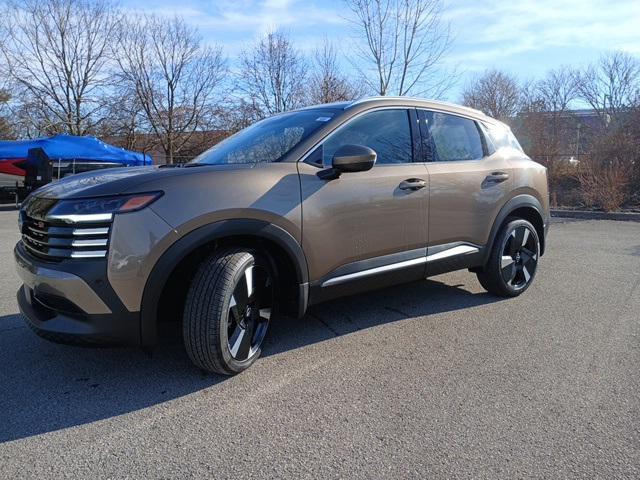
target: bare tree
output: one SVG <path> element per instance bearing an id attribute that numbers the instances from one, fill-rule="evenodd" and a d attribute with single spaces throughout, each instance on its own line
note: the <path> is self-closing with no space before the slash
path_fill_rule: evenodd
<path id="1" fill-rule="evenodd" d="M 497 119 L 507 122 L 517 114 L 520 104 L 520 88 L 516 79 L 508 74 L 494 69 L 485 71 L 482 75 L 476 78 L 466 86 L 462 93 L 462 103 L 467 106 L 480 110 Z"/>
<path id="2" fill-rule="evenodd" d="M 9 91 L 5 89 L 0 89 L 0 139 L 2 140 L 11 139 L 15 138 L 15 129 L 13 128 L 9 105 L 11 98 Z"/>
<path id="3" fill-rule="evenodd" d="M 575 131 L 580 128 L 580 123 L 573 115 L 570 109 L 579 96 L 574 72 L 566 65 L 556 70 L 551 70 L 540 80 L 526 84 L 521 88 L 522 106 L 522 128 L 531 141 L 531 153 L 537 157 L 547 157 L 545 161 L 551 170 L 553 158 L 579 152 L 579 132 Z"/>
<path id="4" fill-rule="evenodd" d="M 190 141 L 194 133 L 208 125 L 214 110 L 213 103 L 225 69 L 225 63 L 220 49 L 202 46 L 200 36 L 180 18 L 167 19 L 148 15 L 140 21 L 127 23 L 121 31 L 117 43 L 116 58 L 120 68 L 120 83 L 134 91 L 143 113 L 144 124 L 156 137 L 159 144 L 165 153 L 167 163 L 173 163 L 181 151 Z"/>
<path id="5" fill-rule="evenodd" d="M 218 123 L 218 129 L 223 131 L 230 135 L 242 129 L 247 127 L 261 119 L 263 116 L 263 112 L 256 108 L 255 102 L 245 100 L 244 98 L 232 98 L 224 102 L 219 103 L 216 112 L 216 116 Z"/>
<path id="6" fill-rule="evenodd" d="M 44 136 L 53 135 L 66 131 L 61 128 L 61 124 L 52 124 L 45 113 L 47 109 L 43 101 L 25 93 L 21 92 L 20 96 L 11 99 L 8 109 L 9 109 L 13 128 L 16 133 L 16 138 L 34 138 Z"/>
<path id="7" fill-rule="evenodd" d="M 125 149 L 143 151 L 149 150 L 150 144 L 157 143 L 145 141 L 144 144 L 139 141 L 141 137 L 147 139 L 148 125 L 146 121 L 142 105 L 135 90 L 132 86 L 125 83 L 118 88 L 111 99 L 107 113 L 107 118 L 101 124 L 98 133 L 100 137 L 107 138 L 109 143 L 113 143 Z"/>
<path id="8" fill-rule="evenodd" d="M 280 31 L 270 32 L 250 49 L 242 52 L 240 58 L 240 68 L 238 89 L 262 116 L 278 113 L 296 108 L 304 104 L 307 66 L 301 54 L 294 48 L 286 34 Z"/>
<path id="9" fill-rule="evenodd" d="M 319 104 L 351 100 L 358 98 L 364 94 L 364 90 L 363 86 L 350 82 L 346 75 L 342 74 L 338 65 L 337 52 L 335 48 L 326 38 L 323 45 L 315 51 L 314 58 L 314 70 L 311 76 L 309 84 L 309 102 L 315 104 Z"/>
<path id="10" fill-rule="evenodd" d="M 627 53 L 617 51 L 603 55 L 597 63 L 591 65 L 576 75 L 578 92 L 581 99 L 589 104 L 600 117 L 599 125 L 590 128 L 589 148 L 590 152 L 587 162 L 581 163 L 581 170 L 578 178 L 583 199 L 586 204 L 597 206 L 609 210 L 614 210 L 631 199 L 637 200 L 637 193 L 640 182 L 640 131 L 636 123 L 640 115 L 640 59 Z"/>
<path id="11" fill-rule="evenodd" d="M 106 0 L 9 0 L 0 21 L 3 39 L 4 72 L 13 82 L 20 91 L 18 96 L 40 109 L 38 116 L 45 124 L 40 127 L 50 131 L 60 131 L 83 136 L 102 120 L 105 95 L 111 76 L 108 60 L 108 47 L 119 20 L 117 10 Z"/>
<path id="12" fill-rule="evenodd" d="M 601 57 L 598 63 L 590 66 L 577 74 L 577 86 L 580 97 L 602 116 L 603 124 L 607 124 L 620 118 L 618 114 L 635 106 L 640 102 L 640 60 L 626 52 L 614 51 Z"/>
<path id="13" fill-rule="evenodd" d="M 569 66 L 563 66 L 558 69 L 547 72 L 546 76 L 536 84 L 537 96 L 547 112 L 562 113 L 567 111 L 578 96 L 578 86 L 575 78 L 575 74 Z"/>
<path id="14" fill-rule="evenodd" d="M 455 75 L 440 75 L 438 67 L 451 44 L 450 26 L 442 18 L 444 4 L 442 0 L 344 0 L 355 16 L 354 23 L 357 37 L 365 40 L 358 45 L 358 56 L 365 63 L 360 69 L 366 84 L 380 95 L 406 95 L 410 93 L 428 93 L 434 97 L 438 97 L 452 85 Z"/>
<path id="15" fill-rule="evenodd" d="M 572 157 L 580 161 L 585 150 L 581 145 L 585 133 L 580 122 L 571 109 L 577 98 L 577 87 L 574 74 L 570 67 L 563 66 L 558 69 L 549 71 L 543 78 L 537 81 L 531 81 L 521 87 L 522 104 L 519 119 L 515 126 L 516 133 L 522 140 L 528 154 L 534 159 L 547 166 L 552 204 L 557 205 L 558 197 L 563 204 L 563 195 L 567 191 L 565 184 L 570 183 L 575 176 L 575 168 L 567 161 Z"/>

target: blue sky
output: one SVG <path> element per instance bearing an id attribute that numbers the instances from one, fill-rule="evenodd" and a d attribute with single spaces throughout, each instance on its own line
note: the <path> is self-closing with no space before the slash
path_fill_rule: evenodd
<path id="1" fill-rule="evenodd" d="M 454 38 L 452 47 L 446 59 L 446 68 L 457 67 L 462 73 L 461 82 L 449 92 L 449 100 L 456 100 L 460 89 L 469 78 L 488 68 L 499 68 L 510 72 L 522 79 L 542 76 L 546 70 L 564 65 L 581 66 L 596 59 L 606 50 L 621 49 L 640 56 L 640 0 L 594 0 L 590 1 L 572 0 L 557 1 L 547 0 L 484 0 L 446 0 L 445 18 L 450 24 Z M 141 11 L 170 16 L 181 15 L 188 22 L 199 29 L 206 42 L 222 46 L 232 65 L 239 52 L 262 34 L 270 29 L 281 28 L 288 32 L 299 49 L 310 52 L 327 36 L 346 54 L 353 49 L 353 33 L 347 18 L 349 13 L 340 0 L 178 0 L 124 0 L 123 5 L 132 16 Z"/>

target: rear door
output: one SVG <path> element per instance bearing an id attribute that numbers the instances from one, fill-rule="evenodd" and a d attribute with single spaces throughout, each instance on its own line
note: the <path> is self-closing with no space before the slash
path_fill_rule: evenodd
<path id="1" fill-rule="evenodd" d="M 487 242 L 493 222 L 511 190 L 511 167 L 507 159 L 491 150 L 477 121 L 471 118 L 437 111 L 420 110 L 419 115 L 430 181 L 430 199 L 427 273 L 431 274 L 472 265 Z"/>
<path id="2" fill-rule="evenodd" d="M 312 286 L 317 286 L 315 299 L 335 296 L 326 294 L 330 287 L 337 286 L 342 293 L 352 293 L 348 286 L 377 277 L 393 283 L 395 273 L 408 280 L 423 277 L 427 238 L 428 174 L 424 163 L 415 163 L 414 159 L 420 146 L 416 110 L 404 108 L 384 108 L 359 114 L 330 134 L 305 162 L 298 162 L 302 192 L 303 246 L 308 262 Z M 358 144 L 373 148 L 377 153 L 377 163 L 371 170 L 363 172 L 343 173 L 339 178 L 327 181 L 316 176 L 320 169 L 330 166 L 332 156 L 339 147 L 346 144 Z M 413 188 L 407 188 L 407 181 L 412 182 Z"/>

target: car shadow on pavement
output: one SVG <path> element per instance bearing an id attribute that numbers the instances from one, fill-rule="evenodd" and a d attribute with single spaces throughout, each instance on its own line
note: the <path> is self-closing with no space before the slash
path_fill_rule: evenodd
<path id="1" fill-rule="evenodd" d="M 193 367 L 180 344 L 176 342 L 160 347 L 150 355 L 137 348 L 87 348 L 53 344 L 38 337 L 28 328 L 19 324 L 14 316 L 0 317 L 0 443 L 109 418 L 151 406 L 201 390 L 223 381 L 224 377 L 208 374 Z M 2 328 L 7 322 L 12 327 Z"/>
<path id="2" fill-rule="evenodd" d="M 122 348 L 82 348 L 54 344 L 40 339 L 24 325 L 18 315 L 0 316 L 0 443 L 111 418 L 191 394 L 223 382 L 228 378 L 203 372 L 191 365 L 179 339 L 163 343 L 151 355 L 138 349 Z M 273 324 L 263 352 L 265 357 L 380 325 L 452 310 L 458 310 L 501 300 L 486 293 L 472 293 L 457 285 L 448 285 L 432 279 L 332 301 L 312 308 L 303 320 L 283 318 Z"/>
<path id="3" fill-rule="evenodd" d="M 273 323 L 263 349 L 263 356 L 272 355 L 347 334 L 389 323 L 451 311 L 462 310 L 475 306 L 498 302 L 504 299 L 485 292 L 475 293 L 466 290 L 463 285 L 448 284 L 432 279 L 411 283 L 337 299 L 310 308 L 303 320 L 288 318 Z"/>

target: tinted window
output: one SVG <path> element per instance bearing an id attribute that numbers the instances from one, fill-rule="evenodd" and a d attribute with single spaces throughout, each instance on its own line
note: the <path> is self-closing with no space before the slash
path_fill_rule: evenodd
<path id="1" fill-rule="evenodd" d="M 427 124 L 431 139 L 433 152 L 433 160 L 438 161 L 446 161 L 473 160 L 480 159 L 484 156 L 481 137 L 475 122 L 467 118 L 436 112 L 425 112 Z"/>
<path id="2" fill-rule="evenodd" d="M 277 115 L 258 122 L 244 129 L 214 146 L 194 159 L 191 163 L 221 164 L 240 163 L 274 162 L 279 160 L 301 142 L 333 118 L 334 110 L 314 109 L 294 112 Z"/>
<path id="3" fill-rule="evenodd" d="M 404 109 L 388 109 L 365 114 L 349 122 L 326 140 L 323 145 L 323 165 L 330 165 L 333 155 L 340 146 L 350 144 L 367 146 L 377 151 L 377 164 L 402 163 L 412 162 L 412 140 L 410 128 L 408 111 Z"/>

